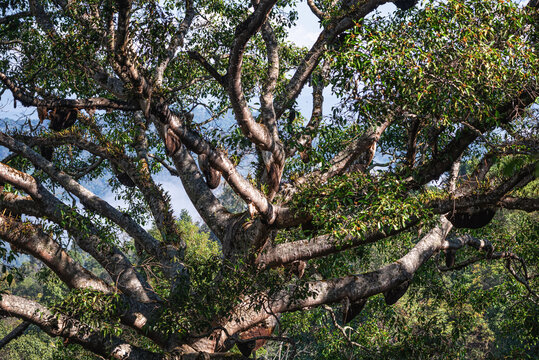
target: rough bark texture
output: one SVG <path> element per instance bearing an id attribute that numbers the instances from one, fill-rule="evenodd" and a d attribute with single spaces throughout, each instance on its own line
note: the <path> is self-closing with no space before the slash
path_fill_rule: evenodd
<path id="1" fill-rule="evenodd" d="M 155 343 L 163 352 L 149 352 L 83 323 L 80 319 L 12 294 L 1 294 L 0 313 L 24 319 L 22 324 L 0 342 L 0 348 L 21 334 L 32 323 L 52 336 L 61 336 L 107 359 L 230 359 L 242 357 L 228 352 L 235 344 L 246 357 L 269 340 L 288 341 L 271 335 L 283 313 L 344 302 L 343 323 L 351 322 L 373 295 L 382 294 L 390 306 L 404 295 L 417 272 L 436 252 L 445 252 L 445 271 L 465 267 L 483 258 L 522 261 L 515 253 L 495 251 L 490 243 L 454 230 L 488 226 L 500 208 L 533 212 L 539 209 L 536 197 L 514 193 L 536 180 L 538 140 L 518 134 L 509 142 L 491 145 L 487 136 L 505 131 L 512 136 L 514 122 L 531 118 L 539 89 L 534 81 L 497 105 L 491 119 L 450 119 L 454 128 L 439 123 L 433 114 L 411 114 L 397 105 L 369 123 L 360 112 L 342 115 L 353 132 L 336 134 L 328 147 L 323 133 L 335 118 L 329 115 L 323 98 L 334 75 L 329 50 L 346 50 L 345 33 L 364 21 L 365 17 L 388 0 L 351 0 L 332 3 L 332 9 L 308 0 L 309 9 L 322 21 L 320 34 L 309 50 L 289 49 L 282 41 L 278 20 L 286 10 L 275 0 L 253 0 L 248 8 L 228 9 L 213 10 L 187 0 L 172 14 L 157 2 L 116 1 L 94 3 L 32 0 L 0 18 L 1 44 L 11 58 L 1 62 L 0 85 L 24 106 L 37 109 L 37 115 L 25 124 L 14 123 L 0 131 L 0 146 L 10 154 L 0 162 L 0 238 L 14 251 L 29 254 L 51 270 L 68 288 L 117 298 L 119 305 L 111 317 Z M 308 261 L 387 239 L 411 231 L 418 231 L 415 244 L 397 260 L 372 271 L 324 279 L 312 273 Z M 219 243 L 219 253 L 208 260 L 188 263 L 188 247 L 172 210 L 177 204 L 155 177 L 162 164 L 173 176 Z M 239 291 L 226 299 L 227 313 L 197 312 L 197 301 L 208 298 L 193 285 L 193 270 L 211 268 L 210 292 L 222 294 L 237 285 L 228 276 L 255 283 L 256 292 Z M 428 199 L 402 219 L 399 207 L 387 216 L 391 204 L 375 202 L 386 186 L 399 182 L 391 195 L 395 203 L 428 193 L 434 180 L 448 186 L 449 192 Z M 299 206 L 297 201 L 309 189 L 321 189 L 336 182 L 355 181 L 329 217 L 330 195 L 322 191 Z M 80 249 L 94 258 L 109 276 L 105 282 L 74 259 L 63 240 L 72 239 Z M 56 55 L 50 62 L 37 63 L 17 32 L 7 30 L 21 22 L 43 47 L 44 57 Z M 96 176 L 101 184 L 106 177 L 130 207 L 121 209 L 94 191 Z M 498 158 L 516 155 L 527 161 L 507 176 L 495 174 Z M 225 184 L 248 211 L 234 213 L 219 194 Z M 483 158 L 462 176 L 461 158 L 480 147 Z M 296 104 L 301 91 L 312 87 L 312 108 L 304 122 L 305 111 Z M 257 283 L 270 270 L 283 276 L 274 288 Z M 456 254 L 467 245 L 483 255 L 458 263 Z M 401 10 L 411 9 L 418 1 L 392 1 Z M 368 213 L 361 228 L 350 209 Z M 229 114 L 235 123 L 224 126 L 212 122 Z M 526 10 L 537 19 L 537 1 L 530 1 Z M 377 164 L 378 155 L 394 159 L 390 164 Z M 340 215 L 342 230 L 328 226 Z M 384 99 L 383 107 L 391 107 L 401 99 Z M 136 254 L 123 249 L 132 240 Z M 25 58 L 19 66 L 10 63 L 17 57 Z M 326 145 L 331 156 L 317 154 Z M 201 108 L 212 115 L 201 121 Z M 161 319 L 177 323 L 163 325 Z"/>

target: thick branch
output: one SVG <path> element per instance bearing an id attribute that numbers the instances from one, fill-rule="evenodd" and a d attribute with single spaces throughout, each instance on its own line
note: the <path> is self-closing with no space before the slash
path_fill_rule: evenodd
<path id="1" fill-rule="evenodd" d="M 260 254 L 256 261 L 257 265 L 263 268 L 270 267 L 274 267 L 290 263 L 299 260 L 307 260 L 346 250 L 358 246 L 378 241 L 387 237 L 395 235 L 410 228 L 418 222 L 414 221 L 403 228 L 386 231 L 382 230 L 369 233 L 362 237 L 348 235 L 343 238 L 338 238 L 332 235 L 323 235 L 308 239 L 286 243 L 278 244 Z"/>
<path id="2" fill-rule="evenodd" d="M 241 81 L 242 77 L 242 69 L 243 57 L 247 43 L 252 36 L 262 27 L 268 16 L 276 0 L 267 0 L 260 2 L 253 13 L 236 28 L 235 40 L 230 53 L 230 59 L 228 71 L 228 84 L 227 88 L 236 120 L 240 126 L 245 136 L 255 144 L 262 150 L 274 152 L 276 145 L 267 127 L 256 122 L 245 98 Z M 272 51 L 271 47 L 268 51 Z M 272 71 L 270 66 L 270 73 Z"/>
<path id="3" fill-rule="evenodd" d="M 112 287 L 104 282 L 71 258 L 64 249 L 38 226 L 30 223 L 24 223 L 8 216 L 0 215 L 0 237 L 9 243 L 16 249 L 21 250 L 40 260 L 58 275 L 61 280 L 67 285 L 72 288 L 85 289 L 93 289 L 105 293 L 109 293 L 113 292 Z"/>
<path id="4" fill-rule="evenodd" d="M 155 116 L 159 121 L 153 122 L 159 127 L 163 127 L 162 123 L 168 124 L 168 129 L 173 131 L 181 140 L 182 143 L 190 150 L 198 154 L 206 154 L 211 166 L 220 171 L 225 179 L 239 196 L 247 203 L 252 203 L 256 208 L 268 222 L 276 218 L 276 213 L 274 207 L 264 194 L 240 174 L 235 166 L 226 154 L 211 147 L 211 145 L 197 134 L 187 128 L 180 117 L 165 107 L 155 109 Z M 198 199 L 198 195 L 195 191 L 192 195 L 192 199 Z M 196 209 L 201 213 L 208 211 L 200 207 Z M 175 154 L 171 154 L 174 161 L 177 166 L 177 162 L 174 159 Z M 181 173 L 184 171 L 177 167 L 178 172 Z M 182 180 L 186 188 L 186 182 Z M 191 200 L 196 204 L 198 201 Z M 164 139 L 164 133 L 161 131 L 163 137 Z M 215 205 L 215 200 L 211 202 Z M 184 157 L 180 155 L 179 159 Z"/>
<path id="5" fill-rule="evenodd" d="M 539 199 L 535 198 L 520 198 L 507 196 L 502 199 L 498 202 L 498 205 L 504 208 L 508 209 L 517 210 L 521 210 L 529 212 L 539 211 Z"/>
<path id="6" fill-rule="evenodd" d="M 237 321 L 232 321 L 224 327 L 232 334 L 238 331 L 242 331 L 274 314 L 298 310 L 319 305 L 335 303 L 347 298 L 351 301 L 362 299 L 390 290 L 406 281 L 410 281 L 417 270 L 422 265 L 434 254 L 439 251 L 452 227 L 451 223 L 444 217 L 441 217 L 441 224 L 430 231 L 404 256 L 398 260 L 377 270 L 359 275 L 353 275 L 341 278 L 307 283 L 309 290 L 313 295 L 298 299 L 293 290 L 289 288 L 274 295 L 262 308 L 267 310 L 248 310 L 246 314 L 242 313 L 243 320 Z"/>

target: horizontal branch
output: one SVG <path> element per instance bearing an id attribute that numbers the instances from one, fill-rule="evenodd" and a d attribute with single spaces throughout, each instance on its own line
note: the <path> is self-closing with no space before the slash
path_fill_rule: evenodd
<path id="1" fill-rule="evenodd" d="M 339 238 L 332 235 L 322 235 L 313 238 L 278 244 L 261 253 L 256 260 L 256 264 L 262 268 L 279 266 L 299 260 L 307 260 L 328 255 L 349 249 L 355 247 L 379 241 L 380 240 L 397 234 L 408 229 L 417 223 L 417 221 L 412 221 L 405 227 L 392 230 L 383 230 L 371 232 L 361 237 L 357 236 L 348 235 L 343 238 Z"/>
<path id="2" fill-rule="evenodd" d="M 431 208 L 436 213 L 441 214 L 456 210 L 465 209 L 476 206 L 483 207 L 489 206 L 494 207 L 503 206 L 503 200 L 500 201 L 506 194 L 529 183 L 535 179 L 534 171 L 537 164 L 528 164 L 510 178 L 503 181 L 495 188 L 485 193 L 481 194 L 464 195 L 456 198 L 432 202 L 426 205 Z M 524 206 L 528 206 L 529 209 L 537 208 L 537 205 L 533 203 L 533 199 L 529 199 L 530 201 L 520 203 Z M 512 205 L 517 206 L 519 202 L 513 201 Z M 506 205 L 511 206 L 511 200 Z"/>
<path id="3" fill-rule="evenodd" d="M 39 99 L 29 95 L 28 93 L 16 85 L 12 80 L 7 77 L 4 73 L 0 72 L 0 79 L 8 89 L 12 92 L 13 96 L 25 106 L 29 107 L 30 106 L 50 108 L 62 107 L 66 108 L 87 109 L 119 110 L 126 111 L 135 111 L 140 109 L 135 105 L 119 100 L 112 100 L 105 98 L 72 99 Z"/>
<path id="4" fill-rule="evenodd" d="M 23 11 L 18 13 L 17 13 L 0 17 L 0 25 L 6 24 L 14 20 L 17 20 L 22 18 L 31 16 L 31 12 L 29 11 Z"/>
<path id="5" fill-rule="evenodd" d="M 535 198 L 524 198 L 512 197 L 508 196 L 501 199 L 497 204 L 503 208 L 514 210 L 521 210 L 529 212 L 539 211 L 539 199 Z"/>
<path id="6" fill-rule="evenodd" d="M 415 272 L 434 254 L 441 249 L 447 236 L 452 229 L 452 225 L 446 218 L 442 216 L 440 225 L 435 227 L 424 236 L 408 253 L 398 260 L 377 270 L 359 275 L 352 275 L 336 279 L 310 282 L 306 284 L 311 295 L 298 299 L 293 290 L 288 288 L 276 294 L 262 306 L 263 310 L 258 311 L 253 309 L 241 314 L 242 320 L 229 322 L 225 327 L 231 334 L 242 331 L 274 314 L 299 310 L 310 307 L 335 303 L 347 298 L 351 301 L 367 298 L 394 288 L 407 281 L 411 280 Z"/>

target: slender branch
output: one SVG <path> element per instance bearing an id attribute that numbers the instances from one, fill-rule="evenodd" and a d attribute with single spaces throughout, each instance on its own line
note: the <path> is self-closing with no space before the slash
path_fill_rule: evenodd
<path id="1" fill-rule="evenodd" d="M 0 341 L 0 349 L 1 349 L 11 342 L 13 340 L 23 335 L 26 330 L 30 325 L 31 323 L 27 321 L 23 321 L 1 340 Z"/>
<path id="2" fill-rule="evenodd" d="M 38 99 L 28 94 L 28 92 L 19 87 L 4 73 L 0 72 L 0 79 L 10 90 L 15 98 L 27 107 L 31 106 L 48 108 L 63 107 L 67 108 L 88 109 L 120 110 L 127 111 L 132 111 L 139 110 L 137 106 L 129 104 L 126 102 L 119 100 L 112 100 L 105 98 L 72 99 Z"/>
<path id="3" fill-rule="evenodd" d="M 308 153 L 311 149 L 312 145 L 313 136 L 320 125 L 323 117 L 323 101 L 324 103 L 323 93 L 330 66 L 330 62 L 324 62 L 321 67 L 319 74 L 313 74 L 312 86 L 313 90 L 312 96 L 313 100 L 313 108 L 309 122 L 305 127 L 298 141 L 298 143 L 302 149 L 300 153 L 301 157 L 304 162 L 308 162 L 309 157 Z M 287 151 L 287 156 L 293 156 L 298 149 L 294 147 L 290 147 Z"/>
<path id="4" fill-rule="evenodd" d="M 183 46 L 185 36 L 189 30 L 196 13 L 192 0 L 185 0 L 186 8 L 186 12 L 185 16 L 183 20 L 179 26 L 174 36 L 167 49 L 167 52 L 165 57 L 160 63 L 157 67 L 156 72 L 155 79 L 155 83 L 156 87 L 160 87 L 162 85 L 164 73 L 169 63 L 175 56 L 176 52 L 178 48 Z"/>
<path id="5" fill-rule="evenodd" d="M 201 54 L 195 51 L 188 51 L 187 53 L 190 58 L 198 62 L 219 84 L 225 88 L 227 87 L 226 75 L 224 76 L 219 73 Z"/>
<path id="6" fill-rule="evenodd" d="M 345 327 L 341 326 L 337 321 L 335 313 L 331 307 L 327 305 L 322 306 L 330 315 L 333 324 L 339 331 L 344 338 L 348 343 L 349 345 L 358 347 L 364 350 L 368 350 L 366 347 L 356 342 L 352 341 L 350 336 L 346 333 L 346 330 L 349 329 L 351 330 L 352 328 L 347 326 Z"/>
<path id="7" fill-rule="evenodd" d="M 179 177 L 179 175 L 178 171 L 167 163 L 166 160 L 156 155 L 150 153 L 148 156 L 154 159 L 162 165 L 165 169 L 169 171 L 170 175 L 174 176 Z"/>
<path id="8" fill-rule="evenodd" d="M 353 0 L 349 1 L 343 1 L 339 13 L 339 17 L 332 19 L 321 32 L 312 47 L 301 61 L 294 74 L 287 84 L 284 91 L 278 98 L 276 109 L 277 119 L 288 109 L 293 102 L 299 95 L 309 77 L 316 67 L 323 54 L 327 51 L 328 46 L 335 40 L 338 35 L 354 26 L 354 20 L 360 20 L 379 6 L 389 1 L 387 0 Z"/>

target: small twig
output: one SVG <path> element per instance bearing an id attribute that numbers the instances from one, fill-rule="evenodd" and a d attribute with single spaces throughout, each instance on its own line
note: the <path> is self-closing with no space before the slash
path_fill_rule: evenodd
<path id="1" fill-rule="evenodd" d="M 179 176 L 179 174 L 176 169 L 175 169 L 166 163 L 166 161 L 158 156 L 150 153 L 149 152 L 148 157 L 152 158 L 156 160 L 168 170 L 172 176 Z"/>
<path id="2" fill-rule="evenodd" d="M 350 327 L 342 327 L 342 326 L 338 324 L 335 314 L 333 310 L 330 306 L 324 304 L 323 308 L 328 311 L 332 320 L 333 325 L 338 329 L 346 340 L 350 345 L 358 347 L 370 353 L 372 352 L 364 346 L 358 343 L 351 340 L 350 336 L 346 333 L 346 329 L 353 329 Z"/>

